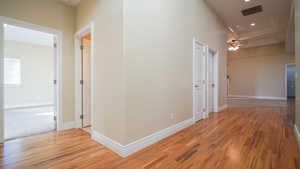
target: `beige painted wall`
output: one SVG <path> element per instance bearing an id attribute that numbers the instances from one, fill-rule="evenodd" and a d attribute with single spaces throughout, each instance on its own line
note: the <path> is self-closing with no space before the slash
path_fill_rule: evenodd
<path id="1" fill-rule="evenodd" d="M 296 42 L 295 46 L 296 54 L 296 59 L 297 71 L 298 77 L 296 80 L 296 124 L 299 130 L 300 128 L 300 76 L 299 78 L 300 74 L 300 2 L 299 0 L 295 0 L 295 27 L 296 25 L 295 32 L 295 38 Z"/>
<path id="2" fill-rule="evenodd" d="M 82 0 L 77 9 L 77 31 L 79 30 L 91 22 L 94 22 L 95 31 L 94 34 L 94 78 L 93 76 L 94 84 L 94 98 L 93 111 L 94 109 L 93 118 L 94 124 L 92 124 L 94 130 L 108 137 L 121 143 L 124 143 L 125 135 L 125 102 L 124 77 L 125 71 L 124 67 L 123 46 L 123 0 Z"/>
<path id="3" fill-rule="evenodd" d="M 63 110 L 63 118 L 64 122 L 74 121 L 74 45 L 75 19 L 75 9 L 71 7 L 62 4 L 54 0 L 0 0 L 0 16 L 4 16 L 36 24 L 47 27 L 53 28 L 59 30 L 63 32 L 63 69 L 63 96 L 62 100 Z"/>
<path id="4" fill-rule="evenodd" d="M 224 105 L 226 102 L 224 98 L 226 88 L 224 79 L 227 55 L 226 46 L 226 32 L 225 28 L 220 21 L 202 0 L 142 0 L 127 0 L 124 4 L 124 29 L 126 66 L 126 89 L 127 93 L 126 98 L 126 144 L 180 122 L 192 118 L 192 90 L 193 42 L 193 37 L 197 37 L 201 41 L 220 52 L 220 105 Z M 171 120 L 171 113 L 175 115 Z"/>
<path id="5" fill-rule="evenodd" d="M 265 46 L 241 49 L 233 52 L 229 52 L 228 73 L 230 77 L 229 91 L 229 95 L 236 96 L 255 96 L 270 97 L 285 98 L 285 65 L 291 63 L 295 62 L 293 53 L 289 53 L 285 51 L 285 44 L 274 44 Z"/>
<path id="6" fill-rule="evenodd" d="M 158 0 L 147 1 L 143 0 L 86 0 L 81 2 L 77 9 L 77 31 L 93 20 L 95 27 L 95 44 L 94 95 L 94 122 L 93 126 L 96 131 L 119 142 L 124 145 L 184 120 L 192 118 L 192 38 L 197 37 L 214 49 L 219 50 L 220 56 L 220 105 L 226 104 L 225 96 L 226 92 L 226 63 L 227 59 L 226 42 L 226 30 L 218 19 L 202 0 L 168 0 L 164 1 Z M 170 119 L 170 113 L 174 113 L 174 119 Z"/>
<path id="7" fill-rule="evenodd" d="M 13 41 L 5 41 L 4 57 L 9 58 L 15 58 L 20 59 L 21 65 L 21 84 L 16 86 L 14 85 L 5 85 L 5 96 L 4 100 L 6 108 L 12 107 L 33 105 L 48 104 L 53 104 L 54 100 L 53 96 L 54 92 L 53 84 L 54 76 L 54 48 L 47 46 L 38 45 L 32 44 Z"/>

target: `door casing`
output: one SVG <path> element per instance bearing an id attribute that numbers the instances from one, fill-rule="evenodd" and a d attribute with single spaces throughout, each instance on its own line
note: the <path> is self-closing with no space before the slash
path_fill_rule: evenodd
<path id="1" fill-rule="evenodd" d="M 91 64 L 90 73 L 90 85 L 91 83 L 90 89 L 91 87 L 90 104 L 91 108 L 90 109 L 91 124 L 91 128 L 93 131 L 94 121 L 93 123 L 94 105 L 94 54 L 94 23 L 92 22 L 87 25 L 75 33 L 75 104 L 75 113 L 76 127 L 78 128 L 82 128 L 82 120 L 80 117 L 82 113 L 82 106 L 83 102 L 82 101 L 83 97 L 82 90 L 82 86 L 80 83 L 80 81 L 82 77 L 82 69 L 81 48 L 80 50 L 81 43 L 81 39 L 85 36 L 89 34 L 91 35 L 91 41 L 90 45 L 91 47 L 90 66 Z"/>
<path id="2" fill-rule="evenodd" d="M 54 29 L 27 22 L 22 21 L 14 19 L 8 17 L 0 16 L 0 68 L 1 66 L 0 73 L 0 83 L 3 84 L 4 78 L 4 24 L 6 24 L 21 27 L 30 29 L 47 33 L 54 35 L 54 36 L 56 40 L 55 61 L 55 65 L 54 69 L 55 73 L 55 77 L 56 82 L 54 95 L 55 99 L 54 100 L 54 104 L 56 116 L 56 129 L 59 130 L 63 130 L 63 126 L 62 103 L 62 87 L 63 83 L 62 78 L 62 46 L 63 34 L 61 31 Z M 0 91 L 0 143 L 3 143 L 5 141 L 4 134 L 4 87 L 2 84 Z"/>

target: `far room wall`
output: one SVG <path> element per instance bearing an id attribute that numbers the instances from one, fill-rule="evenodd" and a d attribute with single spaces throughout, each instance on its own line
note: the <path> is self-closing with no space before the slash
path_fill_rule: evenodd
<path id="1" fill-rule="evenodd" d="M 228 73 L 230 77 L 229 86 L 229 96 L 258 96 L 262 97 L 285 98 L 285 65 L 291 63 L 295 62 L 294 54 L 286 52 L 285 46 L 282 42 L 281 44 L 276 44 L 257 47 L 243 48 L 237 51 L 229 52 L 228 67 Z"/>
<path id="2" fill-rule="evenodd" d="M 54 51 L 53 47 L 41 45 L 27 43 L 8 40 L 9 41 L 5 41 L 5 46 L 4 50 L 5 58 L 11 58 L 20 59 L 21 74 L 20 72 L 21 79 L 20 84 L 14 85 L 5 85 L 5 108 L 15 108 L 21 106 L 28 106 L 49 104 L 53 104 L 53 95 L 54 91 L 53 87 L 54 67 Z"/>

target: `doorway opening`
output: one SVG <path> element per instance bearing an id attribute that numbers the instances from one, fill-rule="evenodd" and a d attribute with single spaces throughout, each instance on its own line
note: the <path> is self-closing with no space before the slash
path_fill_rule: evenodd
<path id="1" fill-rule="evenodd" d="M 90 70 L 91 64 L 91 34 L 88 34 L 81 38 L 81 52 L 82 50 L 81 57 L 81 64 L 82 62 L 81 71 L 82 79 L 81 83 L 82 89 L 82 110 L 81 114 L 82 128 L 90 128 L 91 126 L 91 68 Z"/>
<path id="2" fill-rule="evenodd" d="M 0 31 L 2 35 L 0 39 L 0 48 L 2 49 L 0 54 L 3 67 L 4 68 L 1 73 L 2 77 L 1 82 L 3 84 L 1 96 L 3 100 L 1 107 L 3 111 L 1 121 L 1 142 L 14 139 L 38 134 L 61 129 L 61 118 L 59 109 L 60 83 L 58 82 L 59 76 L 58 56 L 59 52 L 60 36 L 58 32 L 32 24 L 19 21 L 8 18 L 0 17 Z"/>
<path id="3" fill-rule="evenodd" d="M 295 86 L 296 72 L 296 65 L 294 64 L 287 64 L 286 67 L 286 96 L 287 99 L 295 99 L 295 93 L 296 87 L 295 89 L 296 84 Z"/>
<path id="4" fill-rule="evenodd" d="M 92 132 L 93 100 L 93 24 L 91 23 L 85 27 L 75 34 L 76 61 L 76 69 L 75 73 L 76 73 L 75 77 L 76 83 L 75 82 L 76 92 L 76 117 L 77 127 L 82 128 L 88 132 Z"/>

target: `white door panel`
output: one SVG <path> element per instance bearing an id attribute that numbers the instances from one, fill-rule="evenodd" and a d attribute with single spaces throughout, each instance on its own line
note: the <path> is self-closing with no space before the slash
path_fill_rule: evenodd
<path id="1" fill-rule="evenodd" d="M 205 83 L 206 69 L 205 64 L 206 66 L 206 47 L 198 41 L 194 41 L 194 56 L 193 63 L 194 61 L 193 85 L 193 89 L 194 109 L 194 117 L 196 121 L 202 119 L 204 116 L 206 101 L 205 97 L 206 93 L 206 87 Z"/>
<path id="2" fill-rule="evenodd" d="M 208 93 L 208 112 L 213 112 L 214 108 L 214 88 L 215 84 L 214 79 L 214 55 L 212 51 L 209 51 L 208 54 L 208 67 L 207 71 L 208 69 L 207 85 L 208 89 L 207 87 Z"/>

